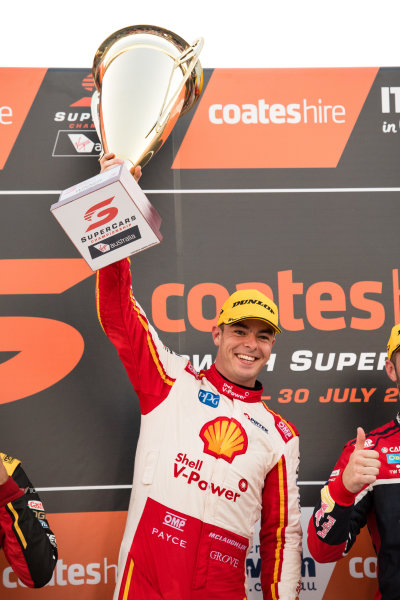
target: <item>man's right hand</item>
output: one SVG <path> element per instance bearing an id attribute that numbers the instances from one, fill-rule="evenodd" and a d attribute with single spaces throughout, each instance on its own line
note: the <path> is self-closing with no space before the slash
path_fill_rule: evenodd
<path id="1" fill-rule="evenodd" d="M 347 465 L 343 472 L 342 479 L 343 483 L 347 490 L 353 493 L 358 493 L 365 486 L 375 482 L 381 465 L 378 452 L 374 450 L 369 450 L 364 448 L 364 444 L 366 438 L 364 430 L 359 426 L 357 429 L 357 438 L 353 452 L 350 457 Z"/>
<path id="2" fill-rule="evenodd" d="M 101 168 L 101 172 L 103 172 L 110 168 L 111 168 L 118 164 L 123 164 L 124 160 L 116 157 L 114 153 L 109 152 L 103 155 L 99 160 Z M 133 172 L 131 172 L 137 183 L 141 176 L 141 167 L 137 165 Z"/>

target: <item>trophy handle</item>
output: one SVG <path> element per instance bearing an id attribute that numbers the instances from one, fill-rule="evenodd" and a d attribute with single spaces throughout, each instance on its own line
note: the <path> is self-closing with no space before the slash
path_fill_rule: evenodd
<path id="1" fill-rule="evenodd" d="M 100 118 L 99 114 L 100 102 L 100 95 L 99 93 L 96 89 L 92 96 L 91 101 L 91 112 L 93 123 L 94 123 L 97 134 L 101 142 L 102 142 L 101 138 L 100 127 Z"/>
<path id="2" fill-rule="evenodd" d="M 146 137 L 155 129 L 157 135 L 165 126 L 164 122 L 169 116 L 170 109 L 175 103 L 183 87 L 186 83 L 199 60 L 199 56 L 204 44 L 204 38 L 198 38 L 193 44 L 189 46 L 182 52 L 180 56 L 175 59 L 171 72 L 169 83 L 166 92 L 163 104 L 161 108 L 159 117 L 154 125 L 149 131 Z M 182 69 L 186 62 L 186 71 L 184 76 L 177 89 L 167 103 L 167 98 L 169 93 L 174 72 L 179 67 Z"/>

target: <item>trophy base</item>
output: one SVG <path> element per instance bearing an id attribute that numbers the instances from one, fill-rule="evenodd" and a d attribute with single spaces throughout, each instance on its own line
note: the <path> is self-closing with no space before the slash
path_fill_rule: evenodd
<path id="1" fill-rule="evenodd" d="M 163 239 L 160 232 L 161 218 L 130 173 L 126 165 L 121 164 L 63 191 L 57 203 L 53 204 L 50 210 L 89 266 L 94 271 L 155 245 Z"/>

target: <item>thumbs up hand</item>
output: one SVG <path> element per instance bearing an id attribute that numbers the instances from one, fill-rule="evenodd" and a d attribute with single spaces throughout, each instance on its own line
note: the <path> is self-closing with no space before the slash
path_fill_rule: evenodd
<path id="1" fill-rule="evenodd" d="M 353 493 L 358 493 L 364 486 L 375 482 L 379 471 L 380 466 L 379 453 L 374 450 L 369 450 L 364 448 L 364 444 L 366 438 L 364 430 L 359 426 L 357 429 L 357 438 L 353 452 L 350 456 L 348 463 L 342 474 L 342 481 L 347 490 Z"/>

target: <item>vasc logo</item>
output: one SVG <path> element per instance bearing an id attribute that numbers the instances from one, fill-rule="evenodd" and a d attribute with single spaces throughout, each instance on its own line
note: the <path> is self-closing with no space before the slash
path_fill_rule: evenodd
<path id="1" fill-rule="evenodd" d="M 97 211 L 96 217 L 102 219 L 92 223 L 86 230 L 86 232 L 90 231 L 99 227 L 105 224 L 115 218 L 118 213 L 118 208 L 114 207 L 108 206 L 113 200 L 116 197 L 114 196 L 93 206 L 87 210 L 83 218 L 88 221 L 92 221 L 93 216 Z"/>
<path id="2" fill-rule="evenodd" d="M 26 316 L 0 316 L 0 352 L 17 353 L 0 365 L 0 404 L 11 402 L 36 394 L 59 382 L 71 372 L 81 359 L 84 348 L 84 342 L 81 335 L 75 328 L 64 322 L 49 318 Z M 39 259 L 7 260 L 0 260 L 0 295 L 61 294 L 93 274 L 83 259 Z"/>

